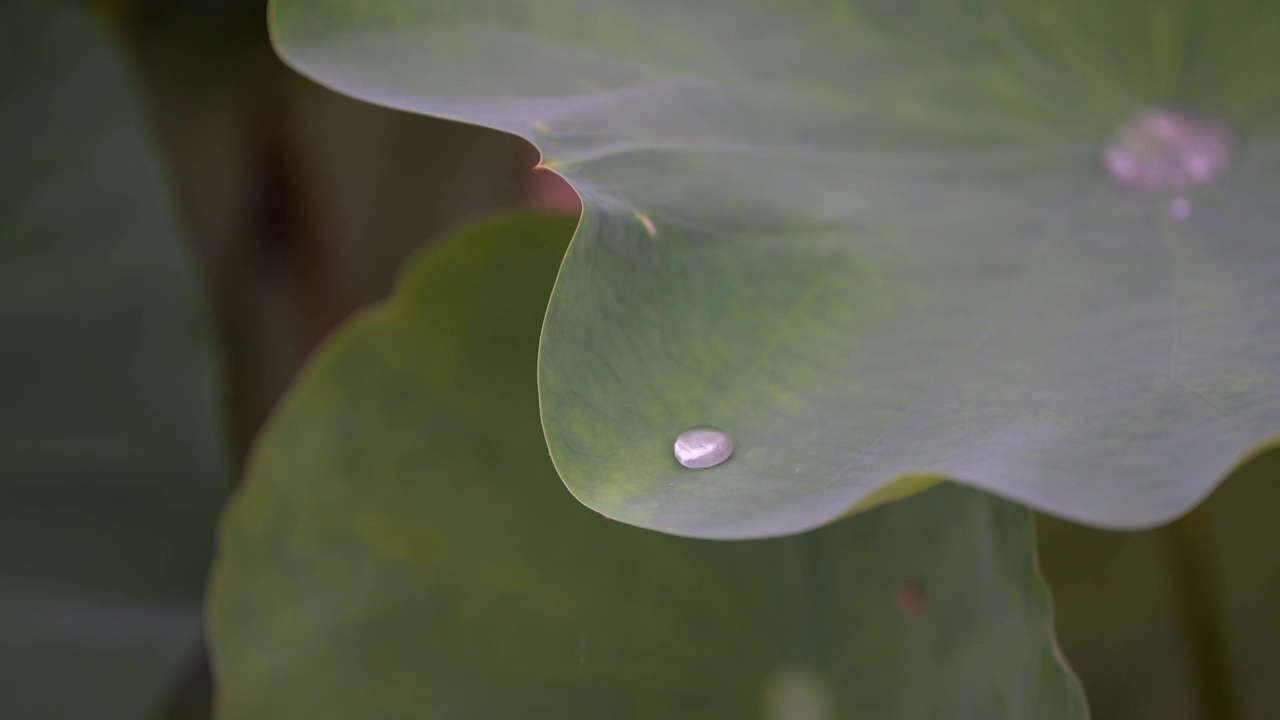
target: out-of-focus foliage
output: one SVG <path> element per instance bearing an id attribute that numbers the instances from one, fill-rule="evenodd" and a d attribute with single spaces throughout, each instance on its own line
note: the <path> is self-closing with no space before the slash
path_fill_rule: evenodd
<path id="1" fill-rule="evenodd" d="M 1168 526 L 1140 533 L 1117 533 L 1086 529 L 1041 516 L 1037 522 L 1042 567 L 1053 592 L 1057 631 L 1063 651 L 1080 676 L 1097 720 L 1215 720 L 1233 708 L 1238 720 L 1271 720 L 1280 704 L 1280 647 L 1273 641 L 1280 633 L 1280 565 L 1274 549 L 1280 544 L 1280 526 L 1273 519 L 1280 504 L 1280 450 L 1255 457 L 1231 475 L 1195 513 L 1203 536 L 1188 538 L 1203 546 L 1188 548 L 1179 527 Z M 1182 553 L 1197 553 L 1210 572 L 1189 574 Z M 1205 688 L 1206 676 L 1223 675 L 1221 689 Z M 1226 692 L 1225 707 L 1206 697 L 1206 693 Z"/>
<path id="2" fill-rule="evenodd" d="M 72 3 L 6 0 L 0 9 L 0 349 L 0 718 L 142 718 L 197 646 L 204 575 L 212 549 L 212 526 L 228 480 L 215 397 L 215 355 L 200 286 L 169 201 L 170 193 L 141 117 L 137 90 L 127 79 L 119 53 L 92 18 Z"/>

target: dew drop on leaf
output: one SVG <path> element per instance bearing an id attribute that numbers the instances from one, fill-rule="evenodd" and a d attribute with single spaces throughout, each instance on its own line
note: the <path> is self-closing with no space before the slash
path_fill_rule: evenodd
<path id="1" fill-rule="evenodd" d="M 1179 193 L 1189 188 L 1206 183 L 1224 174 L 1231 164 L 1234 139 L 1229 129 L 1223 123 L 1173 110 L 1146 109 L 1137 113 L 1117 130 L 1103 151 L 1102 162 L 1109 175 L 1123 187 L 1151 191 L 1165 191 Z M 1189 200 L 1185 208 L 1189 213 Z"/>
<path id="2" fill-rule="evenodd" d="M 674 448 L 675 456 L 682 466 L 693 469 L 701 469 L 713 467 L 722 463 L 730 457 L 733 451 L 733 441 L 726 432 L 713 427 L 696 427 L 681 433 L 676 440 Z"/>

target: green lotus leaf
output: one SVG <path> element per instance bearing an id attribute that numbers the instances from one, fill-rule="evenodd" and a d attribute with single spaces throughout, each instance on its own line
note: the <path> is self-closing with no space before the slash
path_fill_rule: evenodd
<path id="1" fill-rule="evenodd" d="M 1271 223 L 1280 177 L 1280 61 L 1280 3 L 1245 0 L 701 0 L 694 2 L 639 0 L 274 0 L 271 17 L 276 48 L 290 65 L 331 88 L 381 105 L 499 128 L 530 140 L 583 197 L 583 216 L 548 307 L 539 375 L 544 430 L 565 485 L 585 504 L 617 520 L 686 536 L 737 538 L 794 534 L 948 477 L 1067 519 L 1106 528 L 1141 528 L 1169 521 L 1200 501 L 1244 456 L 1280 435 L 1280 252 Z M 687 427 L 721 427 L 736 443 L 733 459 L 709 470 L 687 471 L 673 459 L 673 441 Z"/>
<path id="2" fill-rule="evenodd" d="M 213 548 L 213 528 L 227 478 L 215 398 L 215 354 L 197 277 L 185 249 L 141 115 L 139 96 L 126 80 L 124 63 L 99 26 L 76 4 L 43 0 L 6 0 L 0 7 L 0 328 L 0 674 L 0 718 L 143 718 L 197 647 L 204 576 Z"/>
<path id="3" fill-rule="evenodd" d="M 610 521 L 584 508 L 559 486 L 540 431 L 534 375 L 542 312 L 574 222 L 563 217 L 517 214 L 465 228 L 411 261 L 392 300 L 346 324 L 315 353 L 262 432 L 246 476 L 224 518 L 209 600 L 211 644 L 221 718 L 634 718 L 984 719 L 998 717 L 1077 720 L 1086 716 L 1078 684 L 1054 657 L 1047 594 L 1033 567 L 1031 513 L 1016 505 L 954 483 L 799 537 L 731 543 L 676 538 Z"/>

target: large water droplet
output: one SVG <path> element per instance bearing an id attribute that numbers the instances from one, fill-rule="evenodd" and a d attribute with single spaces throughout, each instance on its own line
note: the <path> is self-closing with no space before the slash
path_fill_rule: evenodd
<path id="1" fill-rule="evenodd" d="M 1122 186 L 1144 190 L 1181 192 L 1219 177 L 1229 169 L 1234 142 L 1231 132 L 1225 125 L 1208 119 L 1170 110 L 1147 109 L 1138 113 L 1118 129 L 1102 154 L 1102 161 L 1109 174 Z"/>
<path id="2" fill-rule="evenodd" d="M 729 458 L 733 451 L 733 442 L 729 435 L 723 431 L 713 427 L 698 427 L 687 430 L 677 438 L 674 446 L 675 458 L 685 467 L 695 469 L 709 468 L 721 464 Z"/>

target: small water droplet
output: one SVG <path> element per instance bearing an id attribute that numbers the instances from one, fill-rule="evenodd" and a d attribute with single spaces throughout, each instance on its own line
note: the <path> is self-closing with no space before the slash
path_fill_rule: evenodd
<path id="1" fill-rule="evenodd" d="M 1170 110 L 1144 109 L 1119 128 L 1103 152 L 1101 161 L 1111 177 L 1124 187 L 1153 191 L 1181 191 L 1217 178 L 1229 169 L 1234 142 L 1231 132 L 1225 125 L 1208 119 Z"/>
<path id="2" fill-rule="evenodd" d="M 1169 208 L 1170 214 L 1176 221 L 1184 221 L 1190 217 L 1191 211 L 1191 205 L 1189 199 L 1184 195 L 1177 195 L 1171 199 Z"/>
<path id="3" fill-rule="evenodd" d="M 684 467 L 695 469 L 709 468 L 721 464 L 731 456 L 733 451 L 733 442 L 729 435 L 723 431 L 713 427 L 696 427 L 683 432 L 676 440 L 674 447 L 675 457 Z"/>

